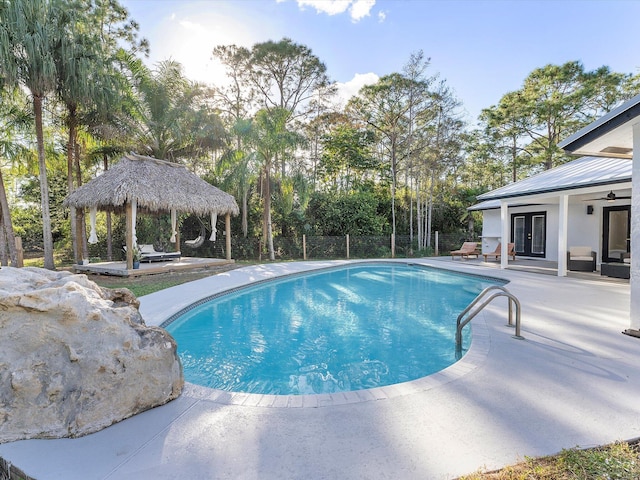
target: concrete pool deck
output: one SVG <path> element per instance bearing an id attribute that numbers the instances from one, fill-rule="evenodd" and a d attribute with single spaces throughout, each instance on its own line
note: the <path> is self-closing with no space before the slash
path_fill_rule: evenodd
<path id="1" fill-rule="evenodd" d="M 102 431 L 79 439 L 31 440 L 0 444 L 0 456 L 39 480 L 60 479 L 327 479 L 450 479 L 479 470 L 493 470 L 529 457 L 556 453 L 564 448 L 587 447 L 640 436 L 640 340 L 620 333 L 629 326 L 629 284 L 588 279 L 550 276 L 512 270 L 486 269 L 480 264 L 437 259 L 414 259 L 410 262 L 508 279 L 507 287 L 522 303 L 522 340 L 512 339 L 513 329 L 506 326 L 506 299 L 498 299 L 472 321 L 474 341 L 468 354 L 454 366 L 430 377 L 379 390 L 376 396 L 361 392 L 354 397 L 337 396 L 306 405 L 303 399 L 250 395 L 232 395 L 187 384 L 181 397 L 170 403 L 127 419 Z M 240 268 L 140 298 L 141 310 L 147 324 L 156 325 L 196 300 L 233 287 L 279 275 L 344 263 L 340 261 L 279 263 Z"/>

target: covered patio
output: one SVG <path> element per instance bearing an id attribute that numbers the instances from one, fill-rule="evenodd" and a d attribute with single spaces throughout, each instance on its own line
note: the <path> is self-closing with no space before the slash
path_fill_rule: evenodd
<path id="1" fill-rule="evenodd" d="M 85 265 L 74 265 L 75 271 L 128 276 L 191 268 L 202 268 L 209 264 L 231 263 L 231 237 L 230 216 L 239 214 L 239 208 L 233 196 L 222 191 L 189 171 L 182 165 L 144 156 L 130 154 L 125 156 L 109 170 L 72 192 L 64 201 L 65 207 L 90 209 L 91 227 L 89 243 L 96 243 L 96 212 L 100 210 L 126 214 L 125 262 L 107 262 Z M 133 250 L 138 244 L 136 233 L 136 219 L 139 213 L 154 213 L 171 212 L 171 242 L 175 249 L 176 260 L 156 262 L 135 269 Z M 225 260 L 215 259 L 182 258 L 177 221 L 178 212 L 210 217 L 212 231 L 209 241 L 216 242 L 216 225 L 218 216 L 225 216 Z"/>
<path id="2" fill-rule="evenodd" d="M 520 272 L 553 276 L 558 276 L 558 263 L 554 260 L 527 258 L 517 257 L 516 261 L 509 259 L 507 269 Z M 603 275 L 598 271 L 591 272 L 577 271 L 567 271 L 565 276 L 576 279 L 587 280 L 597 282 L 629 284 L 629 279 L 611 277 Z M 501 270 L 503 267 L 500 260 L 490 260 L 485 262 L 481 256 L 478 258 L 471 258 L 460 261 L 455 260 L 455 264 L 461 263 L 471 268 L 494 270 Z M 449 257 L 438 257 L 437 260 L 441 262 L 443 267 L 449 267 Z M 490 276 L 498 272 L 487 272 Z"/>
<path id="3" fill-rule="evenodd" d="M 613 156 L 631 160 L 633 173 L 631 207 L 634 213 L 631 217 L 630 251 L 631 255 L 630 276 L 630 327 L 624 332 L 630 335 L 640 337 L 640 260 L 637 250 L 640 243 L 640 197 L 638 193 L 640 189 L 640 94 L 620 106 L 558 144 L 564 151 L 578 155 Z"/>
<path id="4" fill-rule="evenodd" d="M 501 242 L 505 237 L 515 244 L 518 260 L 526 258 L 553 262 L 557 276 L 566 276 L 568 272 L 567 252 L 574 246 L 585 245 L 595 252 L 598 266 L 610 262 L 621 262 L 623 254 L 627 253 L 629 248 L 629 229 L 627 218 L 631 212 L 632 163 L 628 159 L 608 157 L 586 156 L 566 164 L 478 196 L 480 203 L 468 209 L 483 212 L 482 248 L 484 252 L 493 250 L 500 241 L 503 249 L 507 242 Z M 504 252 L 501 256 L 503 268 L 512 268 Z"/>

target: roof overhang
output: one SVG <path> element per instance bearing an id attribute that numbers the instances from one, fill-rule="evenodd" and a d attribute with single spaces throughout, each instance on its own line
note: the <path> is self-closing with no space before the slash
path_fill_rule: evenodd
<path id="1" fill-rule="evenodd" d="M 467 208 L 468 211 L 479 211 L 495 209 L 500 209 L 501 205 L 500 200 L 497 199 L 493 200 L 489 200 L 475 204 Z"/>
<path id="2" fill-rule="evenodd" d="M 499 198 L 494 200 L 490 200 L 473 205 L 467 208 L 468 211 L 479 211 L 496 210 L 501 209 L 502 202 Z M 540 205 L 535 203 L 512 203 L 508 205 L 511 207 L 524 207 L 532 205 Z"/>
<path id="3" fill-rule="evenodd" d="M 538 191 L 520 195 L 502 196 L 486 200 L 467 208 L 468 211 L 483 211 L 501 208 L 502 203 L 506 204 L 510 208 L 519 207 L 557 204 L 561 196 L 566 195 L 572 198 L 576 202 L 589 200 L 598 201 L 606 201 L 607 190 L 613 192 L 617 195 L 630 195 L 632 186 L 631 178 L 627 180 L 599 185 L 577 186 L 575 188 L 552 190 Z M 588 196 L 593 196 L 598 195 L 603 198 L 586 199 L 580 197 Z"/>
<path id="4" fill-rule="evenodd" d="M 640 123 L 640 95 L 637 95 L 617 108 L 577 132 L 558 144 L 558 146 L 567 152 L 572 154 L 623 158 L 633 158 L 633 125 Z"/>
<path id="5" fill-rule="evenodd" d="M 500 195 L 487 199 L 487 201 L 512 199 L 521 198 L 533 198 L 558 196 L 562 194 L 573 195 L 581 194 L 586 191 L 593 192 L 619 188 L 630 188 L 631 184 L 631 178 L 624 178 L 610 181 L 597 182 L 586 185 L 565 186 L 556 188 L 542 188 L 535 191 Z"/>

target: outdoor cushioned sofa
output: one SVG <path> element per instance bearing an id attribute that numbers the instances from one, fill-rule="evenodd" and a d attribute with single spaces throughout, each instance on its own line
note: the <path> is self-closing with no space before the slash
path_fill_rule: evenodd
<path id="1" fill-rule="evenodd" d="M 590 246 L 572 246 L 567 253 L 567 268 L 572 271 L 592 272 L 596 270 L 596 252 L 592 250 Z"/>
<path id="2" fill-rule="evenodd" d="M 630 274 L 631 258 L 630 253 L 626 252 L 620 255 L 621 262 L 603 263 L 601 265 L 601 275 L 606 276 L 624 279 L 630 279 Z"/>
<path id="3" fill-rule="evenodd" d="M 140 244 L 139 247 L 141 254 L 141 262 L 166 261 L 175 259 L 179 259 L 181 256 L 181 252 L 160 252 L 156 251 L 153 245 L 147 244 Z"/>

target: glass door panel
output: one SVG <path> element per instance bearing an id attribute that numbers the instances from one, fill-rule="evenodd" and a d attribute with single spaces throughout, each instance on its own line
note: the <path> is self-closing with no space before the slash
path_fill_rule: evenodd
<path id="1" fill-rule="evenodd" d="M 525 249 L 526 232 L 525 225 L 525 216 L 513 216 L 513 234 L 515 246 L 515 253 L 524 253 Z"/>
<path id="2" fill-rule="evenodd" d="M 546 257 L 546 212 L 532 212 L 512 215 L 511 220 L 511 232 L 512 240 L 515 244 L 515 251 L 518 255 L 537 257 Z"/>
<path id="3" fill-rule="evenodd" d="M 606 263 L 615 262 L 621 262 L 624 254 L 630 252 L 629 236 L 630 238 L 630 206 L 616 206 L 614 207 L 607 207 L 603 208 L 603 244 L 602 261 Z"/>
<path id="4" fill-rule="evenodd" d="M 544 255 L 545 251 L 545 243 L 546 235 L 545 230 L 546 220 L 546 216 L 542 215 L 533 215 L 532 218 L 532 238 L 531 253 L 538 255 Z"/>

